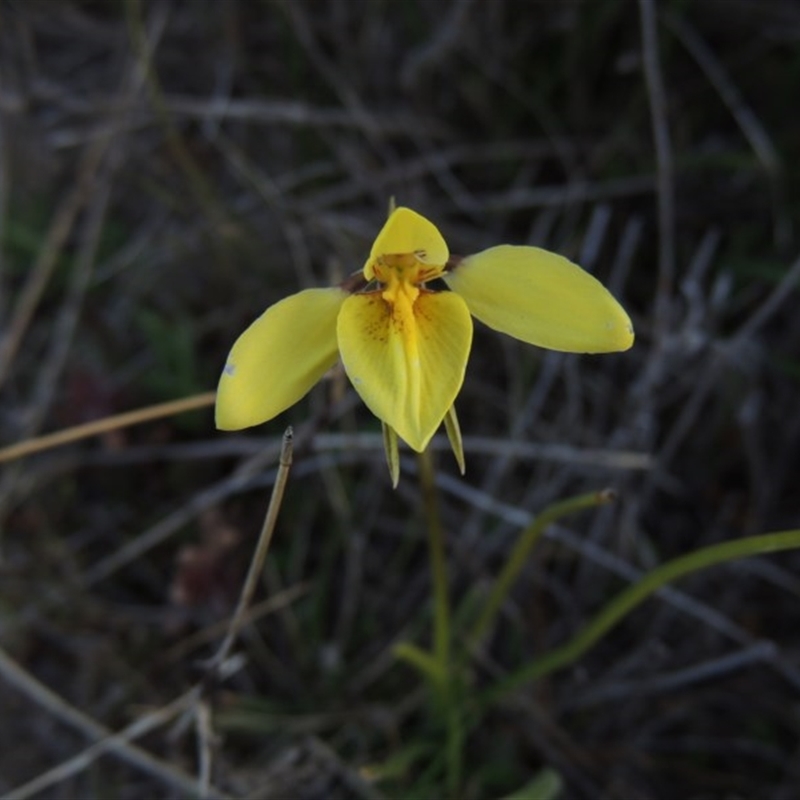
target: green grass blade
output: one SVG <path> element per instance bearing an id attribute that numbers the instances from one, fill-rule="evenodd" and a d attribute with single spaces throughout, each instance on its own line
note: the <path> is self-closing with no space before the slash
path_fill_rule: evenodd
<path id="1" fill-rule="evenodd" d="M 518 688 L 572 664 L 638 605 L 663 586 L 694 572 L 729 561 L 791 549 L 800 548 L 800 529 L 741 538 L 702 548 L 668 562 L 650 572 L 637 583 L 620 593 L 600 611 L 593 620 L 570 641 L 522 669 L 518 670 L 486 692 L 482 699 L 483 703 L 492 703 Z"/>

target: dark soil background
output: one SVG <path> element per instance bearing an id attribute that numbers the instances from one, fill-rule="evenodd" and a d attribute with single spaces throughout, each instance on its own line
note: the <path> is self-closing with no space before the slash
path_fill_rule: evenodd
<path id="1" fill-rule="evenodd" d="M 392 196 L 436 222 L 454 253 L 469 253 L 502 242 L 539 244 L 571 257 L 608 285 L 632 316 L 638 340 L 628 353 L 597 357 L 541 352 L 478 327 L 459 408 L 468 472 L 461 478 L 442 438 L 434 442 L 454 597 L 480 591 L 497 571 L 521 527 L 552 500 L 609 486 L 619 501 L 554 525 L 516 586 L 470 679 L 479 688 L 565 641 L 622 589 L 654 566 L 703 545 L 798 525 L 800 502 L 800 318 L 796 286 L 800 271 L 800 3 L 789 0 L 4 0 L 0 5 L 0 433 L 3 445 L 119 412 L 212 390 L 233 339 L 264 307 L 301 287 L 326 285 L 360 269 Z M 418 675 L 391 655 L 397 640 L 429 643 L 430 585 L 416 461 L 404 450 L 400 488 L 391 490 L 377 423 L 336 373 L 294 408 L 264 427 L 234 435 L 215 432 L 210 408 L 137 426 L 2 464 L 0 487 L 0 793 L 19 798 L 129 798 L 190 796 L 205 764 L 197 751 L 196 720 L 211 731 L 211 794 L 253 798 L 445 797 L 442 776 L 429 768 L 439 744 Z M 800 554 L 790 553 L 709 569 L 648 600 L 575 664 L 498 705 L 467 738 L 463 798 L 516 797 L 628 800 L 800 798 Z M 168 709 L 198 679 L 232 612 L 269 497 L 282 430 L 291 422 L 297 434 L 295 461 L 254 616 L 240 643 L 238 670 L 210 697 L 210 719 Z M 138 719 L 150 728 L 97 758 L 87 748 Z M 519 788 L 558 775 L 562 788 L 536 795 Z"/>

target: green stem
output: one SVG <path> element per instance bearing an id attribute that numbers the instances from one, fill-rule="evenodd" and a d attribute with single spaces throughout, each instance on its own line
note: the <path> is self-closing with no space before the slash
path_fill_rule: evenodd
<path id="1" fill-rule="evenodd" d="M 668 583 L 692 573 L 728 561 L 800 547 L 800 530 L 791 530 L 737 539 L 702 548 L 668 562 L 648 573 L 636 584 L 623 591 L 604 607 L 599 614 L 569 642 L 545 655 L 527 667 L 514 673 L 487 692 L 481 699 L 482 706 L 493 703 L 509 693 L 573 663 L 641 602 Z"/>
<path id="2" fill-rule="evenodd" d="M 571 498 L 551 505 L 542 511 L 530 525 L 520 535 L 502 571 L 496 580 L 478 619 L 475 623 L 468 639 L 471 649 L 477 649 L 482 642 L 514 583 L 524 567 L 532 550 L 547 527 L 562 517 L 583 509 L 611 502 L 614 498 L 614 493 L 610 490 L 606 489 Z"/>
<path id="3" fill-rule="evenodd" d="M 418 455 L 419 473 L 427 525 L 428 539 L 434 606 L 434 624 L 433 651 L 445 674 L 449 672 L 450 652 L 450 613 L 448 589 L 448 582 L 443 531 L 439 514 L 435 484 L 435 472 L 430 450 L 426 450 Z"/>
<path id="4" fill-rule="evenodd" d="M 458 795 L 461 780 L 463 733 L 454 684 L 455 677 L 452 673 L 451 650 L 450 611 L 447 571 L 443 530 L 439 513 L 435 483 L 435 472 L 431 452 L 426 450 L 419 454 L 418 460 L 420 481 L 427 525 L 434 607 L 433 651 L 439 674 L 444 677 L 437 688 L 444 712 L 447 735 L 446 751 L 448 796 L 455 799 Z"/>
<path id="5" fill-rule="evenodd" d="M 447 675 L 442 671 L 440 662 L 429 653 L 414 645 L 407 642 L 400 642 L 394 646 L 393 653 L 395 657 L 406 662 L 415 668 L 435 686 L 444 685 L 447 681 Z"/>

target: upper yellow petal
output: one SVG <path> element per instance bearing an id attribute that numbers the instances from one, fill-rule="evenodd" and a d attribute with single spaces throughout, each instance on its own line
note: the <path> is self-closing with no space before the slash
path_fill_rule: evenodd
<path id="1" fill-rule="evenodd" d="M 218 386 L 216 402 L 216 424 L 219 429 L 234 430 L 256 425 L 273 418 L 302 398 L 335 362 L 338 355 L 336 336 L 336 318 L 347 294 L 336 288 L 304 290 L 271 306 L 240 335 L 230 352 Z"/>
<path id="2" fill-rule="evenodd" d="M 500 245 L 466 258 L 454 269 L 443 276 L 448 285 L 463 297 L 473 315 L 490 327 L 528 343 L 559 351 L 589 353 L 621 351 L 630 348 L 634 340 L 633 328 L 627 313 L 602 284 L 591 275 L 562 256 L 535 247 Z"/>
<path id="3" fill-rule="evenodd" d="M 391 214 L 374 241 L 369 258 L 364 267 L 365 278 L 370 281 L 375 277 L 373 263 L 382 256 L 392 255 L 415 254 L 421 263 L 443 267 L 449 257 L 449 250 L 441 234 L 434 224 L 421 215 L 406 207 L 398 207 Z"/>
<path id="4" fill-rule="evenodd" d="M 466 304 L 457 295 L 448 292 L 436 293 L 422 291 L 411 301 L 403 295 L 392 305 L 377 292 L 350 296 L 343 304 L 338 320 L 338 337 L 342 361 L 353 385 L 371 411 L 391 428 L 414 449 L 420 452 L 425 448 L 451 406 L 462 384 L 472 338 L 472 323 Z"/>

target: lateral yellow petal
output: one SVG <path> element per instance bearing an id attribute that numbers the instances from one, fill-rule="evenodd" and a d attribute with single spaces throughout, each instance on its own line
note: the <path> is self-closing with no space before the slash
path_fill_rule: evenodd
<path id="1" fill-rule="evenodd" d="M 371 281 L 374 277 L 373 264 L 380 256 L 402 254 L 416 254 L 418 260 L 425 264 L 443 266 L 449 258 L 449 250 L 441 234 L 434 224 L 421 215 L 406 207 L 398 207 L 390 215 L 373 243 L 369 258 L 364 267 L 365 278 Z"/>
<path id="2" fill-rule="evenodd" d="M 259 424 L 273 418 L 302 398 L 335 362 L 338 355 L 336 339 L 336 318 L 347 294 L 336 287 L 301 291 L 271 306 L 240 335 L 230 352 L 218 386 L 216 404 L 216 426 L 223 430 L 235 430 Z"/>
<path id="3" fill-rule="evenodd" d="M 454 269 L 442 276 L 450 288 L 464 298 L 473 315 L 490 327 L 528 343 L 542 347 L 566 352 L 597 353 L 627 350 L 633 344 L 634 334 L 630 319 L 622 307 L 598 280 L 566 258 L 539 248 L 524 246 L 501 245 L 467 257 Z"/>
<path id="4" fill-rule="evenodd" d="M 338 320 L 338 337 L 342 361 L 353 385 L 372 413 L 390 427 L 417 452 L 423 451 L 448 411 L 462 385 L 472 337 L 472 322 L 466 305 L 461 298 L 450 292 L 435 293 L 422 291 L 411 306 L 392 306 L 377 292 L 350 296 L 343 304 Z"/>

